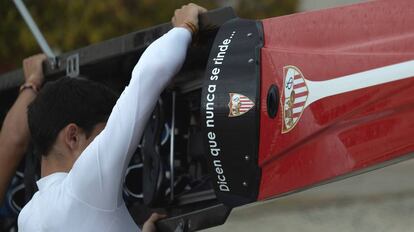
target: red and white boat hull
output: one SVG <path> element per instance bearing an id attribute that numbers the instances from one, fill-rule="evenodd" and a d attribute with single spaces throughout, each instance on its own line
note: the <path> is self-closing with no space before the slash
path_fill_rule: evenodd
<path id="1" fill-rule="evenodd" d="M 410 157 L 414 149 L 414 91 L 414 2 L 410 0 L 387 1 L 381 0 L 326 10 L 296 14 L 257 21 L 238 19 L 225 23 L 218 33 L 210 54 L 202 96 L 202 117 L 205 122 L 205 131 L 207 155 L 217 195 L 224 203 L 234 206 L 287 194 L 387 165 Z M 244 103 L 238 98 L 230 98 L 243 95 Z"/>

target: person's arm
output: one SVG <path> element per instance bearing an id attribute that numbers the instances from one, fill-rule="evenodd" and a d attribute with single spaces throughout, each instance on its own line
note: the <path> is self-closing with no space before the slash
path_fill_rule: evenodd
<path id="1" fill-rule="evenodd" d="M 46 55 L 40 54 L 28 58 L 23 61 L 23 66 L 25 78 L 25 88 L 22 90 L 14 104 L 7 114 L 3 123 L 0 133 L 0 202 L 1 204 L 10 181 L 14 175 L 14 174 L 28 147 L 30 136 L 27 119 L 27 106 L 35 99 L 37 89 L 39 89 L 43 82 L 42 62 L 46 59 Z"/>
<path id="2" fill-rule="evenodd" d="M 67 185 L 72 196 L 94 207 L 107 210 L 112 210 L 119 207 L 123 203 L 122 192 L 123 176 L 131 156 L 137 147 L 148 119 L 151 114 L 159 96 L 171 79 L 180 69 L 184 61 L 188 47 L 191 41 L 191 35 L 190 30 L 182 27 L 176 27 L 151 44 L 142 55 L 132 72 L 132 77 L 128 87 L 124 90 L 113 109 L 105 128 L 82 153 L 75 163 L 67 178 Z M 192 20 L 191 23 L 198 25 L 198 13 L 202 10 L 194 5 L 183 8 L 178 12 L 186 11 L 185 15 Z M 184 25 L 185 22 L 178 21 Z"/>

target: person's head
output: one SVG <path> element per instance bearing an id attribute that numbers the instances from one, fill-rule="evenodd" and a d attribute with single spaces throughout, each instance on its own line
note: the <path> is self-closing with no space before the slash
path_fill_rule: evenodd
<path id="1" fill-rule="evenodd" d="M 98 83 L 84 79 L 65 77 L 46 84 L 39 93 L 37 97 L 28 107 L 28 123 L 35 151 L 45 157 L 57 154 L 63 159 L 75 161 L 82 152 L 104 127 L 107 120 L 117 99 L 117 95 L 107 87 Z"/>

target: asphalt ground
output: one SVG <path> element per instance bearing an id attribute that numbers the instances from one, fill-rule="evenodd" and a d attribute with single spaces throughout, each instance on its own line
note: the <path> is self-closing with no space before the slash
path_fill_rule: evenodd
<path id="1" fill-rule="evenodd" d="M 414 231 L 414 160 L 410 160 L 381 169 L 333 183 L 318 187 L 288 196 L 259 203 L 249 205 L 234 209 L 224 225 L 206 230 L 211 232 L 228 231 L 249 231 L 289 232 L 293 231 L 310 232 L 351 232 L 356 231 L 401 232 Z"/>

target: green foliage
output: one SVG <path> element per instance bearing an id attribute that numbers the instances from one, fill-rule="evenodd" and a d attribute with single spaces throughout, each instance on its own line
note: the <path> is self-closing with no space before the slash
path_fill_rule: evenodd
<path id="1" fill-rule="evenodd" d="M 173 14 L 175 9 L 191 1 L 187 0 L 26 0 L 25 3 L 37 24 L 54 50 L 58 52 L 64 52 L 134 31 L 169 21 Z M 2 0 L 0 4 L 0 72 L 19 67 L 23 58 L 41 51 L 38 45 L 11 0 Z M 257 19 L 271 17 L 295 12 L 298 0 L 221 0 L 209 1 L 195 0 L 192 1 L 209 9 L 213 9 L 222 6 L 233 6 L 240 17 Z"/>

